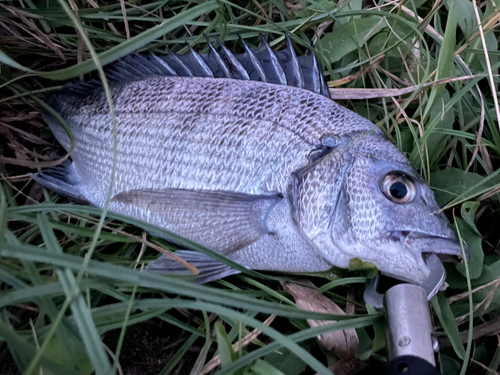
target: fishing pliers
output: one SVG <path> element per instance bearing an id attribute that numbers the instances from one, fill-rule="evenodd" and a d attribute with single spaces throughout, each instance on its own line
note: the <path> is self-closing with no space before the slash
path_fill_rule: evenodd
<path id="1" fill-rule="evenodd" d="M 430 269 L 430 273 L 427 279 L 420 285 L 403 283 L 393 286 L 383 294 L 378 292 L 378 286 L 380 278 L 380 274 L 368 282 L 365 288 L 364 297 L 365 301 L 376 308 L 384 310 L 387 322 L 386 334 L 387 340 L 388 358 L 387 375 L 440 375 L 439 345 L 433 329 L 428 301 L 437 293 L 444 282 L 446 273 L 442 263 L 434 253 L 425 260 Z"/>

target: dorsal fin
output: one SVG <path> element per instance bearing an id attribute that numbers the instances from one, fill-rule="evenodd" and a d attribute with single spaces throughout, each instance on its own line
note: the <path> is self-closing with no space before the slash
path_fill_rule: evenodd
<path id="1" fill-rule="evenodd" d="M 210 52 L 200 55 L 189 46 L 190 53 L 183 55 L 176 54 L 168 50 L 168 55 L 160 56 L 153 54 L 145 56 L 135 53 L 125 56 L 105 68 L 106 75 L 111 85 L 119 85 L 156 76 L 176 76 L 224 78 L 259 81 L 292 86 L 306 89 L 325 96 L 330 97 L 328 88 L 323 78 L 321 69 L 314 53 L 309 50 L 305 55 L 297 57 L 290 39 L 286 34 L 285 48 L 275 53 L 261 34 L 261 46 L 253 51 L 243 39 L 239 38 L 246 52 L 239 54 L 233 54 L 217 39 L 220 48 L 215 47 L 206 36 Z M 98 79 L 84 83 L 75 81 L 65 85 L 65 89 L 77 94 L 86 94 L 102 86 Z"/>

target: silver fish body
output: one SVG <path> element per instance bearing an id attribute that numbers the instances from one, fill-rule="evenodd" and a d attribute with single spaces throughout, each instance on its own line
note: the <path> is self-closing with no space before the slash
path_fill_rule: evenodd
<path id="1" fill-rule="evenodd" d="M 434 252 L 461 256 L 461 248 L 444 215 L 440 213 L 432 192 L 405 157 L 373 123 L 323 96 L 301 88 L 256 81 L 224 78 L 151 76 L 140 80 L 111 85 L 117 130 L 116 176 L 110 210 L 143 220 L 171 231 L 207 247 L 250 269 L 295 272 L 325 271 L 333 266 L 347 268 L 354 257 L 372 263 L 385 274 L 408 281 L 421 282 L 428 276 L 429 270 L 422 257 L 423 253 Z M 99 207 L 104 206 L 111 177 L 114 153 L 112 123 L 104 92 L 100 89 L 83 94 L 69 91 L 49 97 L 48 102 L 70 125 L 77 143 L 66 175 L 72 186 L 72 193 Z M 63 147 L 70 149 L 69 138 L 55 118 L 45 113 L 44 118 Z M 211 267 L 210 280 L 228 274 Z M 406 190 L 412 200 L 399 199 Z"/>

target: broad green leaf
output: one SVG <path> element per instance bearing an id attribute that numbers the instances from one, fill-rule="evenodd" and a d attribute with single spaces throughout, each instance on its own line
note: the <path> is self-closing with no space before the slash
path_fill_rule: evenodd
<path id="1" fill-rule="evenodd" d="M 374 343 L 370 336 L 368 334 L 366 330 L 362 328 L 358 328 L 360 329 L 356 329 L 357 334 L 359 339 L 359 343 L 358 350 L 355 357 L 361 360 L 365 360 L 369 358 L 373 352 Z"/>
<path id="2" fill-rule="evenodd" d="M 489 266 L 485 265 L 483 267 L 483 271 L 481 277 L 473 281 L 473 287 L 478 287 L 488 283 L 492 283 L 490 286 L 473 294 L 473 296 L 475 303 L 481 303 L 482 307 L 475 312 L 475 316 L 480 316 L 488 312 L 498 310 L 500 307 L 500 289 L 494 281 L 498 282 L 500 278 L 500 261 L 498 260 Z M 460 313 L 462 314 L 468 312 L 468 310 Z"/>
<path id="3" fill-rule="evenodd" d="M 483 263 L 483 270 L 480 277 L 471 281 L 472 283 L 472 287 L 475 288 L 493 281 L 500 278 L 500 261 L 497 261 L 489 265 Z M 446 281 L 449 283 L 451 288 L 456 289 L 467 289 L 467 284 L 466 280 L 460 272 L 456 269 L 456 265 L 452 265 L 450 264 L 447 268 L 447 277 Z M 477 293 L 473 295 L 475 298 L 478 294 Z"/>
<path id="4" fill-rule="evenodd" d="M 323 37 L 320 41 L 321 47 L 324 51 L 326 57 L 330 63 L 338 61 L 350 52 L 354 51 L 383 29 L 385 25 L 383 20 L 379 17 L 373 16 L 369 16 L 358 19 L 353 18 L 347 23 L 336 28 L 330 33 Z"/>
<path id="5" fill-rule="evenodd" d="M 57 363 L 67 363 L 69 358 L 64 358 L 65 351 L 63 347 L 69 345 L 73 356 L 71 359 L 72 363 L 78 364 L 79 374 L 84 375 L 89 375 L 94 372 L 94 368 L 88 357 L 86 352 L 80 342 L 73 337 L 68 337 L 70 338 L 63 341 L 56 337 L 52 337 L 48 348 L 45 352 L 46 356 Z M 57 373 L 51 372 L 52 375 Z"/>
<path id="6" fill-rule="evenodd" d="M 480 345 L 475 348 L 472 358 L 475 361 L 481 363 L 486 363 L 487 358 L 491 357 L 490 356 L 486 349 L 484 345 Z"/>
<path id="7" fill-rule="evenodd" d="M 500 176 L 494 176 L 489 181 L 482 183 L 486 178 L 478 174 L 470 172 L 466 173 L 462 170 L 449 167 L 443 170 L 435 172 L 431 174 L 430 184 L 435 194 L 436 200 L 441 207 L 458 197 L 466 193 L 469 196 L 473 196 L 477 192 L 500 183 Z"/>
<path id="8" fill-rule="evenodd" d="M 388 23 L 390 27 L 385 28 L 379 32 L 372 38 L 368 41 L 369 50 L 377 53 L 387 48 L 387 46 L 398 45 L 398 48 L 389 48 L 385 54 L 387 60 L 383 60 L 390 68 L 398 65 L 401 61 L 401 56 L 412 56 L 412 54 L 416 52 L 415 45 L 410 41 L 413 39 L 408 39 L 404 40 L 405 36 L 409 35 L 412 31 L 412 26 L 402 22 L 398 18 L 397 20 L 385 19 L 384 24 L 386 27 Z"/>
<path id="9" fill-rule="evenodd" d="M 37 351 L 36 347 L 10 328 L 4 322 L 0 320 L 0 337 L 5 340 L 12 353 L 17 353 L 21 355 L 26 359 L 32 359 Z M 40 364 L 45 369 L 50 371 L 55 374 L 62 375 L 60 374 L 75 375 L 81 375 L 73 369 L 57 364 L 43 354 L 40 360 Z"/>
<path id="10" fill-rule="evenodd" d="M 335 22 L 339 24 L 340 25 L 344 25 L 348 23 L 352 18 L 357 18 L 358 20 L 361 16 L 347 17 L 341 17 L 342 13 L 348 12 L 351 11 L 358 11 L 362 10 L 362 1 L 358 0 L 349 0 L 349 1 L 342 4 L 339 8 L 335 15 L 337 17 Z M 326 10 L 328 6 L 326 3 L 331 2 L 329 3 L 334 3 L 331 1 L 326 0 L 324 5 Z M 337 26 L 339 25 L 335 26 L 334 25 L 334 30 Z"/>
<path id="11" fill-rule="evenodd" d="M 460 363 L 451 357 L 445 354 L 441 354 L 441 360 L 442 364 L 443 374 L 450 375 L 457 375 L 459 372 L 461 367 Z"/>
<path id="12" fill-rule="evenodd" d="M 475 16 L 474 9 L 471 1 L 467 0 L 454 0 L 445 2 L 445 5 L 449 12 L 451 12 L 453 7 L 457 8 L 456 9 L 456 15 L 458 24 L 468 39 L 477 31 L 477 22 Z"/>

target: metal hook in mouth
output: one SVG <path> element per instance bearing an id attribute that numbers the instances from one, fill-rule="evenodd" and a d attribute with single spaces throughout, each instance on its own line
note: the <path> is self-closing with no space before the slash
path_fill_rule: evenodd
<path id="1" fill-rule="evenodd" d="M 435 296 L 445 281 L 446 273 L 443 265 L 436 254 L 432 253 L 425 260 L 425 262 L 428 266 L 430 270 L 428 278 L 418 285 L 424 289 L 428 300 Z M 377 276 L 369 280 L 366 284 L 363 297 L 364 297 L 365 302 L 373 306 L 378 309 L 383 309 L 384 305 L 384 294 L 378 293 L 378 286 L 380 278 L 380 272 Z"/>

